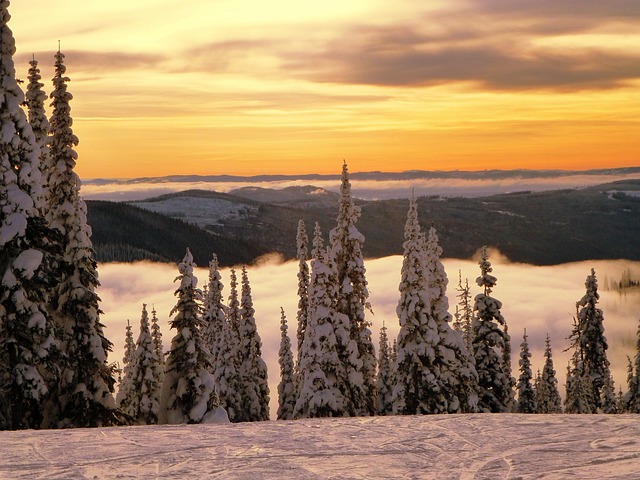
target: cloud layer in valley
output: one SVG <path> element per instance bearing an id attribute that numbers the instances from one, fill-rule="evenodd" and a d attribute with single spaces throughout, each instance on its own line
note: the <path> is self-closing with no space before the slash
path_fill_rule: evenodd
<path id="1" fill-rule="evenodd" d="M 569 345 L 567 338 L 571 331 L 576 302 L 585 294 L 584 282 L 592 267 L 596 269 L 601 287 L 601 307 L 604 311 L 605 333 L 609 342 L 608 354 L 617 388 L 621 387 L 626 391 L 626 355 L 634 356 L 640 301 L 640 292 L 636 290 L 622 295 L 603 286 L 620 278 L 624 269 L 629 268 L 636 276 L 640 275 L 640 263 L 627 261 L 594 261 L 546 267 L 510 263 L 495 252 L 491 259 L 498 282 L 492 296 L 503 302 L 502 312 L 508 323 L 512 341 L 514 377 L 518 376 L 518 355 L 524 327 L 529 335 L 534 372 L 543 366 L 544 339 L 547 333 L 551 336 L 555 366 L 563 394 L 569 352 L 563 352 Z M 139 263 L 135 264 L 100 264 L 101 295 L 107 336 L 115 345 L 109 361 L 122 361 L 126 320 L 129 319 L 137 332 L 143 302 L 157 309 L 166 347 L 174 333 L 168 329 L 169 312 L 177 302 L 173 294 L 176 287 L 172 282 L 177 274 L 177 267 L 166 264 Z M 263 354 L 269 370 L 272 413 L 277 404 L 278 363 L 280 306 L 284 308 L 289 322 L 289 334 L 295 347 L 297 296 L 297 262 L 266 262 L 248 269 L 254 301 L 258 330 L 263 342 Z M 389 330 L 390 338 L 395 338 L 399 329 L 396 313 L 401 257 L 396 256 L 367 261 L 366 266 L 374 315 L 369 315 L 374 341 L 377 348 L 378 334 L 384 321 Z M 444 262 L 450 281 L 448 291 L 451 312 L 457 303 L 455 288 L 460 270 L 463 279 L 468 278 L 474 295 L 480 292 L 474 281 L 479 272 L 476 261 L 448 259 Z M 223 269 L 222 274 L 225 286 L 224 297 L 228 296 L 229 269 Z M 200 287 L 207 280 L 207 270 L 197 269 Z"/>

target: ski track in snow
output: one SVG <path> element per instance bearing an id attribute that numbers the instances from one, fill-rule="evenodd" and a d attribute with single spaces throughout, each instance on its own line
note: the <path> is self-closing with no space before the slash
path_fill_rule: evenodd
<path id="1" fill-rule="evenodd" d="M 161 478 L 184 479 L 406 479 L 485 480 L 631 479 L 640 479 L 640 415 L 550 415 L 480 414 L 476 415 L 377 417 L 342 419 L 313 419 L 287 422 L 277 421 L 246 424 L 130 427 L 47 431 L 0 432 L 0 479 L 120 479 Z"/>

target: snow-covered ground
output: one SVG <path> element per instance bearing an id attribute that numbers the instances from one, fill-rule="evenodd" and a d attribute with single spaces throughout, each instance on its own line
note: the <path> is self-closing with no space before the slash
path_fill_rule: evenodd
<path id="1" fill-rule="evenodd" d="M 457 479 L 461 480 L 538 479 L 640 479 L 640 418 L 636 415 L 538 415 L 480 414 L 472 415 L 385 417 L 347 419 L 318 419 L 282 422 L 278 421 L 246 424 L 162 426 L 41 431 L 3 432 L 0 436 L 0 479 L 143 479 L 147 478 L 198 479 L 220 478 L 227 479 Z"/>

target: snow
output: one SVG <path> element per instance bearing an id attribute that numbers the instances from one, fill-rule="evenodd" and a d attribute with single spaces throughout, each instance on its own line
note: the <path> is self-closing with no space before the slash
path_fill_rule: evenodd
<path id="1" fill-rule="evenodd" d="M 48 431 L 27 431 L 5 432 L 0 436 L 0 451 L 4 452 L 0 466 L 0 478 L 24 479 L 209 478 L 240 479 L 319 479 L 326 478 L 373 479 L 404 478 L 469 480 L 474 479 L 637 479 L 640 474 L 640 424 L 636 415 L 552 415 L 472 414 L 451 415 L 315 419 L 237 424 L 126 427 Z"/>
<path id="2" fill-rule="evenodd" d="M 21 252 L 13 262 L 13 268 L 21 271 L 22 276 L 27 279 L 31 279 L 43 260 L 43 254 L 40 250 L 28 249 Z"/>

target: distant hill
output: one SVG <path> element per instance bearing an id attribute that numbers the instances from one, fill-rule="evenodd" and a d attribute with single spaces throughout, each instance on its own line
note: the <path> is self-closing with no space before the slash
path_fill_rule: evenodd
<path id="1" fill-rule="evenodd" d="M 422 197 L 418 199 L 420 222 L 427 228 L 434 222 L 446 257 L 468 258 L 483 245 L 496 247 L 513 261 L 544 265 L 591 259 L 640 259 L 640 195 L 640 180 L 626 180 L 583 189 L 540 192 L 524 192 L 476 198 Z M 310 202 L 308 198 L 315 187 L 293 187 L 299 189 L 285 192 L 266 189 L 242 189 L 233 195 L 194 190 L 166 195 L 134 204 L 139 207 L 162 214 L 145 217 L 150 227 L 168 217 L 183 220 L 179 223 L 158 227 L 148 235 L 167 236 L 164 229 L 184 229 L 183 233 L 173 232 L 173 237 L 164 239 L 166 244 L 179 243 L 178 252 L 193 238 L 201 238 L 205 249 L 212 245 L 219 245 L 217 252 L 222 262 L 239 263 L 225 255 L 244 259 L 267 252 L 279 252 L 287 258 L 295 257 L 295 237 L 298 220 L 303 219 L 310 235 L 315 221 L 320 223 L 326 239 L 337 215 L 337 195 L 329 201 Z M 365 237 L 364 254 L 370 258 L 402 253 L 403 232 L 408 204 L 407 200 L 382 200 L 378 201 L 357 201 L 363 212 L 357 226 Z M 109 218 L 106 211 L 100 217 L 95 215 L 96 202 L 88 202 L 94 213 L 89 219 L 96 232 L 108 230 L 125 230 L 119 225 L 128 207 L 139 213 L 141 209 L 122 204 L 108 204 L 113 213 L 118 205 L 123 209 L 117 218 Z M 134 246 L 162 256 L 151 243 L 140 240 Z M 94 242 L 99 245 L 102 240 L 94 234 Z M 134 228 L 136 220 L 126 228 Z"/>
<path id="2" fill-rule="evenodd" d="M 98 261 L 120 261 L 149 260 L 171 262 L 178 262 L 183 258 L 187 247 L 189 247 L 196 263 L 201 266 L 207 266 L 214 252 L 218 254 L 221 265 L 226 266 L 248 263 L 267 251 L 247 241 L 220 236 L 191 224 L 160 214 L 147 211 L 137 207 L 121 203 L 101 201 L 87 201 L 88 213 L 88 222 L 93 232 L 92 238 Z"/>

